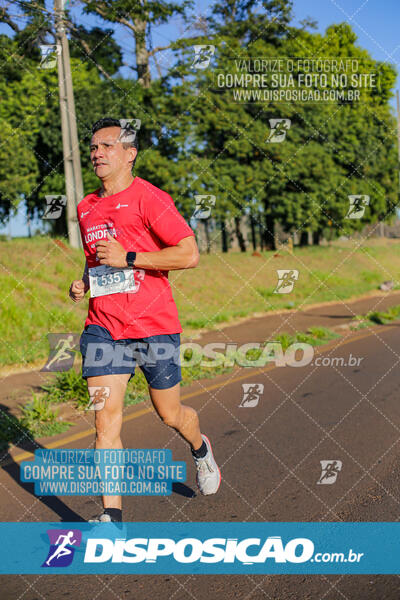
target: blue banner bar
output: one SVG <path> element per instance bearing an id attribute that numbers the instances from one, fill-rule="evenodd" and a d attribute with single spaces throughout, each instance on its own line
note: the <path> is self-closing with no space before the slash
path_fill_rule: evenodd
<path id="1" fill-rule="evenodd" d="M 0 523 L 0 574 L 101 574 L 105 573 L 124 574 L 292 574 L 400 574 L 400 522 L 346 523 L 258 522 L 190 522 L 186 523 L 150 522 L 115 524 L 65 523 Z"/>

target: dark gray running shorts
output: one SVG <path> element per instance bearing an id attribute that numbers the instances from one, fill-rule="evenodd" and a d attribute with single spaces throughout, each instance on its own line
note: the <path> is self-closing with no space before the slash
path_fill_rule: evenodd
<path id="1" fill-rule="evenodd" d="M 80 349 L 82 356 L 82 374 L 83 378 L 112 374 L 131 374 L 130 378 L 134 376 L 136 366 L 140 367 L 149 385 L 155 389 L 166 389 L 172 387 L 182 380 L 180 361 L 180 333 L 154 335 L 147 338 L 114 340 L 107 329 L 98 325 L 88 324 L 80 337 Z"/>

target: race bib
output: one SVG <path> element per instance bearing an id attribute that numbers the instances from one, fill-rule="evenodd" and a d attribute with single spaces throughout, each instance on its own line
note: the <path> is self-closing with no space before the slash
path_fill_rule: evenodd
<path id="1" fill-rule="evenodd" d="M 140 284 L 144 277 L 145 272 L 143 269 L 121 268 L 112 267 L 105 265 L 99 265 L 101 266 L 89 268 L 89 277 L 91 297 L 97 297 L 110 294 L 123 293 L 135 293 L 139 290 Z M 136 280 L 135 281 L 135 274 L 136 272 Z"/>

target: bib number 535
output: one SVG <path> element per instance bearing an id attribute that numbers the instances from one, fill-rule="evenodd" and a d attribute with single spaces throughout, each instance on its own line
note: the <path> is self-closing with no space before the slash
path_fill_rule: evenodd
<path id="1" fill-rule="evenodd" d="M 137 293 L 145 276 L 145 270 L 136 268 L 127 268 L 121 269 L 102 265 L 98 267 L 89 268 L 89 274 L 91 297 L 101 296 L 119 293 Z"/>
<path id="2" fill-rule="evenodd" d="M 123 271 L 117 271 L 117 272 L 105 274 L 101 276 L 99 276 L 97 282 L 99 286 L 102 286 L 111 285 L 115 283 L 120 283 L 125 281 L 125 275 Z"/>

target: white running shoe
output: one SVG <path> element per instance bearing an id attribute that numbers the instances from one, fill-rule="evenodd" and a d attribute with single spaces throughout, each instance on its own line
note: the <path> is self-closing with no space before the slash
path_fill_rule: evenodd
<path id="1" fill-rule="evenodd" d="M 221 481 L 221 474 L 213 455 L 211 445 L 209 440 L 203 433 L 201 436 L 207 447 L 207 455 L 203 458 L 194 458 L 197 470 L 197 474 L 196 479 L 199 490 L 204 495 L 209 495 L 214 494 L 218 491 Z"/>
<path id="2" fill-rule="evenodd" d="M 110 515 L 106 513 L 101 513 L 100 515 L 92 518 L 87 521 L 90 523 L 106 523 L 113 522 Z"/>
<path id="3" fill-rule="evenodd" d="M 111 537 L 116 536 L 114 537 L 118 538 L 126 536 L 126 530 L 127 532 L 126 524 L 122 522 L 113 521 L 110 515 L 105 513 L 101 513 L 101 514 L 88 520 L 88 523 L 94 525 L 88 529 L 83 531 L 82 539 L 85 541 L 93 534 L 97 535 L 98 533 L 97 526 L 101 525 L 106 524 L 106 528 L 104 530 L 105 533 Z M 104 527 L 101 527 L 102 532 Z"/>

